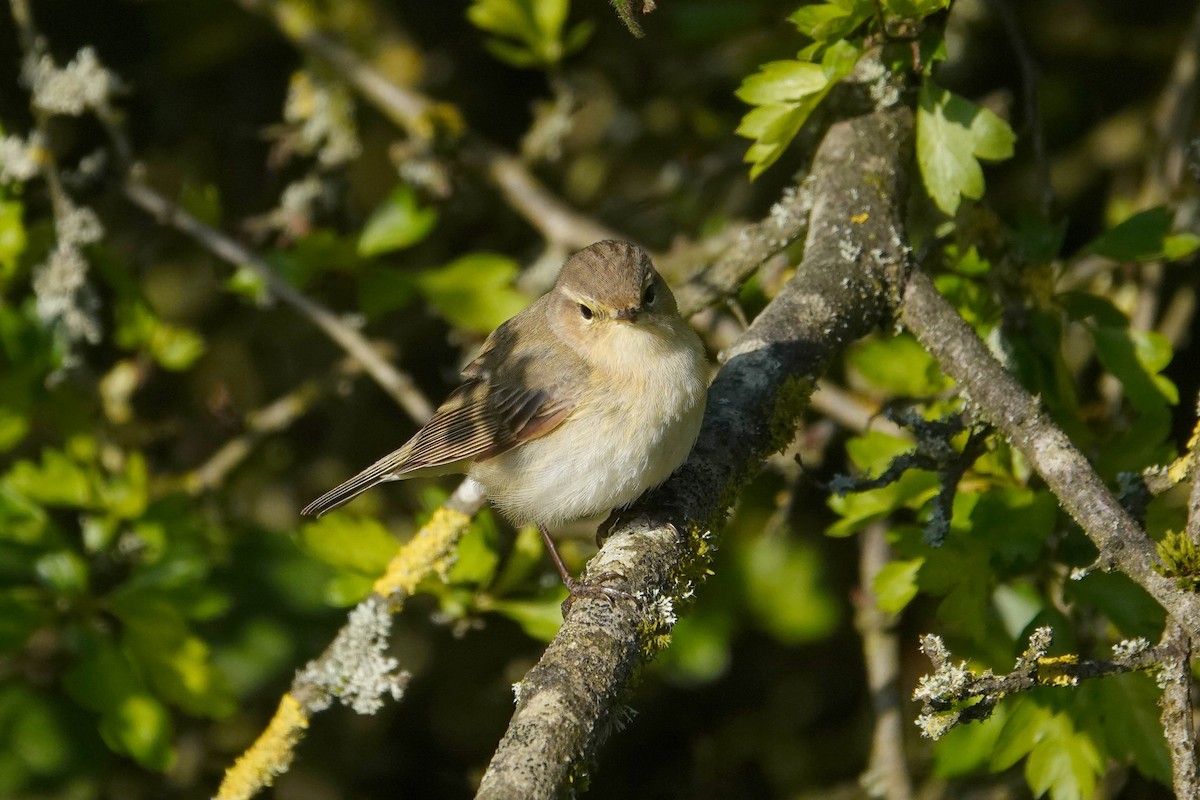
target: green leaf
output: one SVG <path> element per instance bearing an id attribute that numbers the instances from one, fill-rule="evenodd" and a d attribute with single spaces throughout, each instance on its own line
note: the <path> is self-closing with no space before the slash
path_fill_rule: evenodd
<path id="1" fill-rule="evenodd" d="M 908 20 L 919 20 L 949 6 L 949 0 L 884 0 L 884 5 L 891 15 Z"/>
<path id="2" fill-rule="evenodd" d="M 85 639 L 83 655 L 64 676 L 64 686 L 73 698 L 82 705 L 100 714 L 99 730 L 106 744 L 115 752 L 129 755 L 147 768 L 161 770 L 168 768 L 173 756 L 170 744 L 170 720 L 165 707 L 145 691 L 135 667 L 126 654 L 106 638 Z"/>
<path id="3" fill-rule="evenodd" d="M 362 576 L 378 576 L 382 573 L 399 546 L 399 542 L 378 521 L 368 518 L 358 518 L 343 512 L 334 512 L 323 516 L 316 521 L 303 526 L 300 533 L 301 546 L 312 556 L 336 568 L 355 572 Z"/>
<path id="4" fill-rule="evenodd" d="M 1148 674 L 1128 673 L 1081 683 L 1072 706 L 1078 710 L 1084 727 L 1098 740 L 1104 740 L 1109 756 L 1123 763 L 1132 763 L 1143 775 L 1170 786 L 1172 777 L 1171 761 L 1159 717 L 1158 702 L 1161 692 Z"/>
<path id="5" fill-rule="evenodd" d="M 540 641 L 548 642 L 554 637 L 562 623 L 561 605 L 565 597 L 565 590 L 554 593 L 542 600 L 498 600 L 491 603 L 488 608 L 517 622 L 529 636 Z"/>
<path id="6" fill-rule="evenodd" d="M 829 43 L 846 38 L 873 15 L 874 11 L 871 0 L 832 0 L 825 3 L 814 3 L 803 5 L 788 18 L 800 32 L 818 42 Z"/>
<path id="7" fill-rule="evenodd" d="M 1070 717 L 1063 712 L 1049 718 L 1040 731 L 1040 737 L 1027 758 L 1025 772 L 1027 782 L 1037 797 L 1049 792 L 1051 800 L 1086 800 L 1092 797 L 1097 781 L 1103 774 L 1105 765 L 1096 744 L 1088 734 L 1076 730 Z"/>
<path id="8" fill-rule="evenodd" d="M 984 192 L 984 176 L 978 159 L 1000 160 L 1012 157 L 1015 135 L 1009 125 L 993 113 L 941 87 L 928 78 L 923 81 L 919 92 L 917 122 L 917 157 L 927 191 L 940 210 L 949 215 L 954 215 L 963 196 L 978 200 Z"/>
<path id="9" fill-rule="evenodd" d="M 481 333 L 488 333 L 525 308 L 529 302 L 528 298 L 513 287 L 512 283 L 519 271 L 518 263 L 502 255 L 481 252 L 466 255 L 442 267 L 417 273 L 416 281 L 421 293 L 453 324 L 464 329 Z"/>
<path id="10" fill-rule="evenodd" d="M 98 471 L 77 464 L 60 450 L 44 450 L 40 466 L 28 461 L 20 461 L 14 466 L 5 479 L 8 486 L 30 500 L 47 505 L 89 508 L 95 506 L 97 502 L 95 487 L 99 480 Z"/>
<path id="11" fill-rule="evenodd" d="M 1170 362 L 1173 352 L 1168 339 L 1155 332 L 1095 325 L 1092 330 L 1097 350 L 1097 356 L 1106 369 L 1119 379 L 1132 405 L 1142 414 L 1167 415 L 1169 405 L 1178 403 L 1178 390 L 1171 381 L 1159 373 Z"/>
<path id="12" fill-rule="evenodd" d="M 174 759 L 174 752 L 170 744 L 171 728 L 170 718 L 166 708 L 149 694 L 131 694 L 125 696 L 110 710 L 102 716 L 99 730 L 106 744 L 116 752 L 128 754 L 141 765 L 149 769 L 164 771 L 170 767 Z"/>
<path id="13" fill-rule="evenodd" d="M 756 106 L 744 116 L 737 130 L 738 135 L 755 140 L 743 159 L 751 165 L 751 178 L 755 177 L 777 160 L 786 149 L 807 119 L 836 83 L 851 72 L 862 51 L 847 41 L 836 41 L 825 52 L 820 67 L 808 61 L 799 60 L 771 62 L 761 67 L 760 71 L 746 78 L 737 92 L 738 97 Z"/>
<path id="14" fill-rule="evenodd" d="M 120 301 L 116 307 L 116 326 L 115 337 L 117 344 L 123 348 L 145 350 L 165 369 L 179 371 L 187 369 L 205 352 L 204 339 L 196 332 L 168 324 L 158 317 L 144 300 Z"/>
<path id="15" fill-rule="evenodd" d="M 1054 533 L 1058 518 L 1058 504 L 1053 495 L 1046 491 L 1035 491 L 1021 486 L 1012 489 L 995 488 L 982 492 L 970 513 L 969 533 L 972 539 L 978 541 L 994 554 L 994 565 L 1008 569 L 1033 567 L 1041 560 L 1046 540 Z"/>
<path id="16" fill-rule="evenodd" d="M 417 284 L 412 272 L 389 267 L 374 267 L 366 270 L 359 283 L 359 309 L 371 319 L 406 305 L 417 294 Z"/>
<path id="17" fill-rule="evenodd" d="M 455 551 L 455 561 L 446 578 L 453 583 L 466 583 L 478 586 L 487 586 L 494 576 L 499 560 L 499 556 L 496 550 L 497 530 L 490 517 L 481 524 L 474 521 L 460 538 Z"/>
<path id="18" fill-rule="evenodd" d="M 16 200 L 0 200 L 0 287 L 4 286 L 15 274 L 19 259 L 26 247 L 27 240 L 23 217 L 23 204 Z"/>
<path id="19" fill-rule="evenodd" d="M 886 339 L 874 338 L 866 341 L 855 347 L 850 358 L 851 365 L 869 382 L 877 388 L 894 395 L 913 398 L 933 397 L 943 391 L 949 382 L 941 373 L 935 360 L 912 336 L 906 334 Z"/>
<path id="20" fill-rule="evenodd" d="M 563 40 L 563 30 L 569 9 L 569 0 L 474 0 L 467 12 L 467 17 L 476 27 L 502 38 L 489 40 L 486 46 L 499 58 L 519 67 L 536 66 L 550 67 L 556 65 L 568 52 L 581 46 L 590 32 L 590 28 L 576 29 L 570 33 L 567 44 Z"/>
<path id="21" fill-rule="evenodd" d="M 1037 797 L 1049 792 L 1052 800 L 1084 800 L 1091 797 L 1097 780 L 1104 770 L 1104 761 L 1094 740 L 1087 733 L 1078 731 L 1071 717 L 1065 712 L 1055 712 L 1043 705 L 1034 696 L 1025 696 L 1014 701 L 1011 714 L 1000 735 L 993 753 L 991 766 L 994 771 L 1003 771 L 1027 756 L 1025 774 L 1030 787 Z"/>
<path id="22" fill-rule="evenodd" d="M 747 606 L 760 626 L 781 642 L 793 644 L 820 639 L 830 634 L 837 625 L 839 617 L 838 607 L 823 583 L 825 567 L 819 554 L 813 546 L 776 536 L 758 536 L 741 551 L 741 571 L 745 585 Z"/>
<path id="23" fill-rule="evenodd" d="M 941 778 L 952 778 L 967 775 L 987 767 L 1008 717 L 1009 704 L 1003 703 L 996 707 L 991 716 L 981 722 L 956 726 L 933 744 L 934 764 L 934 774 Z"/>
<path id="24" fill-rule="evenodd" d="M 1165 207 L 1156 207 L 1135 214 L 1102 234 L 1090 243 L 1084 250 L 1118 261 L 1141 262 L 1163 260 L 1177 260 L 1191 254 L 1200 246 L 1200 239 L 1189 233 L 1169 235 L 1173 220 L 1173 213 Z"/>
<path id="25" fill-rule="evenodd" d="M 158 696 L 196 716 L 221 717 L 233 712 L 235 704 L 222 675 L 213 665 L 207 644 L 192 632 L 170 595 L 153 588 L 143 589 L 119 590 L 110 600 L 111 610 L 123 622 L 122 641 L 128 652 L 139 665 Z"/>
<path id="26" fill-rule="evenodd" d="M 39 695 L 31 693 L 22 693 L 17 707 L 11 713 L 9 737 L 14 753 L 33 771 L 44 775 L 56 773 L 66 767 L 71 754 L 70 740 L 66 721 L 62 719 L 55 706 L 48 702 Z"/>
<path id="27" fill-rule="evenodd" d="M 1081 579 L 1064 583 L 1064 591 L 1067 597 L 1077 602 L 1081 601 L 1099 610 L 1113 623 L 1124 637 L 1143 637 L 1155 642 L 1160 637 L 1165 620 L 1165 611 L 1144 589 L 1122 573 L 1095 570 Z"/>
<path id="28" fill-rule="evenodd" d="M 431 207 L 420 207 L 414 190 L 406 185 L 399 185 L 391 194 L 372 214 L 365 224 L 358 241 L 358 255 L 368 257 L 413 246 L 426 238 L 432 230 L 437 221 L 437 210 Z"/>
<path id="29" fill-rule="evenodd" d="M 179 201 L 180 206 L 205 224 L 211 227 L 220 227 L 222 214 L 221 203 L 218 188 L 212 184 L 201 184 L 185 183 L 181 191 Z"/>
<path id="30" fill-rule="evenodd" d="M 40 581 L 60 594 L 80 594 L 86 590 L 88 579 L 87 563 L 74 551 L 63 549 L 47 553 L 38 558 L 35 565 L 35 570 Z"/>
<path id="31" fill-rule="evenodd" d="M 875 576 L 873 590 L 877 598 L 878 607 L 888 613 L 899 613 L 916 595 L 918 591 L 917 577 L 924 563 L 924 558 L 894 561 L 883 566 Z"/>
<path id="32" fill-rule="evenodd" d="M 0 653 L 22 645 L 45 618 L 48 610 L 43 607 L 43 593 L 39 590 L 29 587 L 0 588 Z"/>
<path id="33" fill-rule="evenodd" d="M 735 93 L 738 98 L 751 105 L 763 105 L 798 101 L 806 95 L 817 93 L 828 86 L 829 81 L 820 64 L 798 61 L 775 61 L 761 66 L 758 72 L 746 78 Z"/>

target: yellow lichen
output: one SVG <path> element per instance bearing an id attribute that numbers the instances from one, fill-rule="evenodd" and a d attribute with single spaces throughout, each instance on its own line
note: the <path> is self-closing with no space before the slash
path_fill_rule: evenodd
<path id="1" fill-rule="evenodd" d="M 308 714 L 297 699 L 289 693 L 283 695 L 276 712 L 268 726 L 250 748 L 228 769 L 214 800 L 245 800 L 273 782 L 274 777 L 285 772 L 292 759 L 294 749 L 308 725 Z"/>
<path id="2" fill-rule="evenodd" d="M 418 584 L 427 576 L 435 572 L 441 572 L 449 568 L 459 538 L 469 525 L 471 517 L 464 513 L 442 507 L 436 510 L 431 518 L 412 539 L 405 543 L 389 563 L 385 572 L 374 584 L 373 591 L 386 598 L 406 597 L 414 593 Z"/>

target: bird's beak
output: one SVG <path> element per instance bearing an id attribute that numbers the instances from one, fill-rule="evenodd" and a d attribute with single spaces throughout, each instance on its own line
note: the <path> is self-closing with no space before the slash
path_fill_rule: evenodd
<path id="1" fill-rule="evenodd" d="M 613 319 L 628 322 L 635 322 L 639 314 L 640 310 L 638 307 L 629 307 L 631 308 L 618 309 L 613 314 Z"/>

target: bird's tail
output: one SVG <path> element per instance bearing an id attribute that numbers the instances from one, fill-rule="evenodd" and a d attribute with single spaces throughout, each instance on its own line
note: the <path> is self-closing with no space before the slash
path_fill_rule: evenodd
<path id="1" fill-rule="evenodd" d="M 400 479 L 401 466 L 407 461 L 409 447 L 407 445 L 371 465 L 355 476 L 322 495 L 302 509 L 302 515 L 317 517 L 346 503 L 371 488 L 383 482 Z"/>

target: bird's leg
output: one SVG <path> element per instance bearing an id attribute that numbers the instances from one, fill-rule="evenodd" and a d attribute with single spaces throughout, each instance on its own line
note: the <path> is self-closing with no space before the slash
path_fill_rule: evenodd
<path id="1" fill-rule="evenodd" d="M 568 571 L 546 527 L 538 522 L 537 526 L 547 549 L 568 591 L 569 595 L 563 606 L 564 616 L 575 597 L 591 597 L 602 598 L 611 603 L 618 599 L 626 599 L 637 600 L 634 596 L 622 590 L 576 579 Z M 605 572 L 592 580 L 599 581 L 622 577 L 618 572 Z"/>

